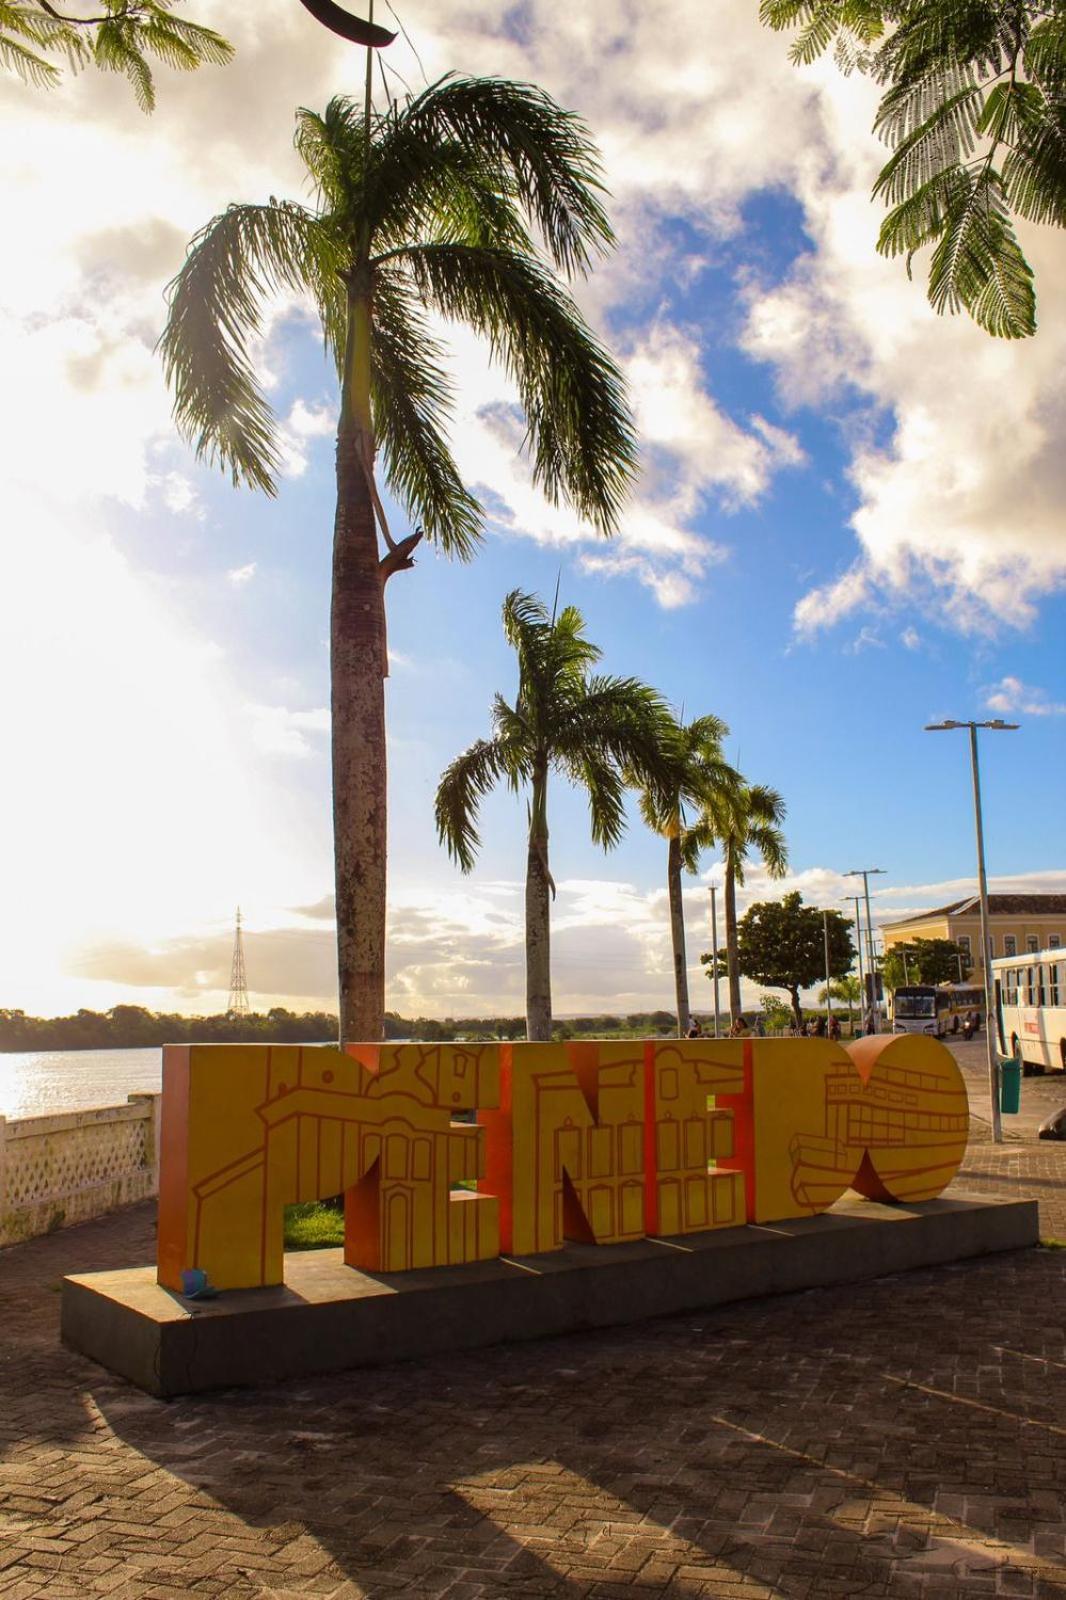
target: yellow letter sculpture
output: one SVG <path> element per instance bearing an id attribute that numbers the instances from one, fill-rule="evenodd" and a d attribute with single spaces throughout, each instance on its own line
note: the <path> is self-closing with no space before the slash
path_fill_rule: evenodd
<path id="1" fill-rule="evenodd" d="M 184 1270 L 200 1267 L 220 1289 L 282 1282 L 284 1206 L 345 1194 L 345 1262 L 367 1270 L 394 1271 L 558 1250 L 567 1238 L 597 1245 L 818 1214 L 851 1188 L 872 1199 L 917 1202 L 939 1195 L 962 1163 L 968 1128 L 967 1094 L 952 1054 L 930 1038 L 906 1035 L 863 1038 L 848 1049 L 824 1040 L 653 1041 L 499 1045 L 169 1046 L 164 1054 L 158 1281 L 180 1290 Z M 478 1125 L 452 1116 L 477 1111 Z"/>

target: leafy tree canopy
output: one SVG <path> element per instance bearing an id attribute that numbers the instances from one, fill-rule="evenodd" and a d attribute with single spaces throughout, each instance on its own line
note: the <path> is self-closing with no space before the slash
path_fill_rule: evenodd
<path id="1" fill-rule="evenodd" d="M 49 0 L 0 0 L 0 65 L 37 87 L 53 87 L 61 81 L 64 66 L 75 72 L 89 66 L 124 74 L 132 85 L 139 106 L 147 113 L 155 108 L 155 91 L 150 58 L 177 70 L 192 70 L 204 64 L 226 64 L 233 55 L 233 47 L 215 31 L 171 13 L 179 0 L 97 0 L 87 15 L 71 14 L 52 5 Z"/>
<path id="2" fill-rule="evenodd" d="M 971 964 L 970 957 L 960 945 L 948 939 L 912 939 L 901 945 L 889 947 L 881 966 L 884 988 L 891 990 L 906 984 L 939 984 L 958 981 L 960 968 L 964 977 L 970 976 Z"/>
<path id="3" fill-rule="evenodd" d="M 904 255 L 909 275 L 915 254 L 932 245 L 927 294 L 937 312 L 966 310 L 988 333 L 1010 339 L 1034 334 L 1037 325 L 1033 273 L 1015 234 L 1015 219 L 1061 227 L 1066 225 L 1066 0 L 761 0 L 761 19 L 775 30 L 798 28 L 790 55 L 797 64 L 808 64 L 834 43 L 837 62 L 845 71 L 860 70 L 885 87 L 873 127 L 892 150 L 873 191 L 890 206 L 878 239 L 878 250 L 887 257 Z"/>
<path id="4" fill-rule="evenodd" d="M 826 972 L 823 916 L 827 916 L 829 943 L 829 978 L 842 978 L 848 971 L 855 955 L 848 920 L 840 913 L 803 905 L 800 893 L 793 892 L 774 902 L 753 903 L 738 924 L 738 951 L 740 974 L 765 987 L 784 989 L 790 993 L 794 1016 L 801 1021 L 800 990 L 812 987 Z"/>

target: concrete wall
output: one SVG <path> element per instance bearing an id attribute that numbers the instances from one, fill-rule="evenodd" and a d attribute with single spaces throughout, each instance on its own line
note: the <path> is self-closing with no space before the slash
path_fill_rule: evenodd
<path id="1" fill-rule="evenodd" d="M 158 1192 L 159 1094 L 132 1094 L 127 1105 L 13 1121 L 0 1118 L 0 1247 L 98 1216 Z"/>

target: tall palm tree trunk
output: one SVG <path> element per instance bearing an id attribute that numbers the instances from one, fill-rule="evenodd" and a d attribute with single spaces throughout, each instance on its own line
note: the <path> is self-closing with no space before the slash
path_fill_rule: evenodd
<path id="1" fill-rule="evenodd" d="M 686 1036 L 690 1023 L 690 1016 L 682 890 L 682 868 L 680 839 L 675 833 L 668 840 L 668 887 L 678 1033 L 679 1038 Z"/>
<path id="2" fill-rule="evenodd" d="M 725 921 L 727 964 L 728 1003 L 731 1025 L 741 1013 L 738 937 L 736 905 L 736 866 L 732 851 L 727 848 L 725 855 Z"/>
<path id="3" fill-rule="evenodd" d="M 387 832 L 386 755 L 384 696 L 386 645 L 383 573 L 379 562 L 373 504 L 361 451 L 364 437 L 370 438 L 369 377 L 369 303 L 366 299 L 349 307 L 349 347 L 336 455 L 337 501 L 334 532 L 331 635 L 333 800 L 340 1026 L 341 1041 L 379 1041 L 383 1026 Z"/>
<path id="4" fill-rule="evenodd" d="M 525 901 L 526 1003 L 527 1039 L 531 1041 L 550 1041 L 552 1029 L 552 1011 L 550 957 L 550 899 L 552 886 L 548 861 L 547 792 L 547 764 L 539 761 L 533 776 L 530 814 Z"/>

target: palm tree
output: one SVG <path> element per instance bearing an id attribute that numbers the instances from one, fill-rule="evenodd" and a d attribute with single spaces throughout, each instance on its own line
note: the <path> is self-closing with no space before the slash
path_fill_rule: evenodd
<path id="1" fill-rule="evenodd" d="M 179 425 L 201 455 L 216 461 L 239 481 L 273 494 L 278 460 L 273 416 L 251 365 L 248 343 L 260 330 L 260 301 L 269 292 L 305 293 L 315 305 L 340 379 L 331 615 L 332 751 L 341 1038 L 379 1039 L 383 1025 L 386 882 L 385 585 L 410 566 L 423 536 L 459 558 L 471 557 L 482 533 L 483 508 L 461 481 L 444 432 L 452 391 L 426 311 L 467 324 L 483 336 L 514 379 L 525 411 L 534 480 L 553 502 L 564 499 L 604 534 L 612 532 L 636 461 L 620 373 L 551 269 L 582 275 L 613 239 L 602 205 L 597 154 L 583 123 L 535 87 L 498 80 L 448 77 L 381 115 L 344 97 L 332 100 L 322 115 L 300 110 L 295 141 L 316 193 L 314 209 L 288 201 L 232 206 L 198 233 L 172 287 L 162 350 Z M 381 445 L 389 489 L 416 526 L 405 538 L 392 538 L 375 481 L 375 453 Z"/>
<path id="2" fill-rule="evenodd" d="M 667 783 L 641 786 L 639 804 L 646 826 L 667 839 L 667 873 L 678 1029 L 679 1038 L 687 1033 L 690 1017 L 681 871 L 696 873 L 701 852 L 716 844 L 709 816 L 717 803 L 720 807 L 742 782 L 739 774 L 723 760 L 720 744 L 729 731 L 722 720 L 709 714 L 684 725 L 671 719 L 670 761 Z M 690 822 L 686 806 L 696 814 Z"/>
<path id="3" fill-rule="evenodd" d="M 519 684 L 513 707 L 497 693 L 492 709 L 493 737 L 476 742 L 453 762 L 442 776 L 435 799 L 438 834 L 465 873 L 472 869 L 480 840 L 477 828 L 479 801 L 502 779 L 516 792 L 528 786 L 528 837 L 525 905 L 527 1034 L 531 1041 L 551 1038 L 550 898 L 556 892 L 549 865 L 548 778 L 552 769 L 588 792 L 592 838 L 606 850 L 616 845 L 624 832 L 626 773 L 647 784 L 666 774 L 670 760 L 668 712 L 658 694 L 637 680 L 592 673 L 602 652 L 584 636 L 584 619 L 573 605 L 552 616 L 539 598 L 515 590 L 503 604 L 504 631 L 518 658 Z"/>
<path id="4" fill-rule="evenodd" d="M 741 781 L 733 790 L 723 789 L 713 795 L 707 810 L 706 826 L 722 848 L 725 873 L 725 921 L 729 1008 L 732 1021 L 741 1011 L 736 902 L 736 886 L 744 884 L 744 863 L 752 852 L 759 854 L 770 878 L 782 878 L 788 870 L 787 848 L 781 827 L 786 811 L 782 797 L 774 789 Z"/>

